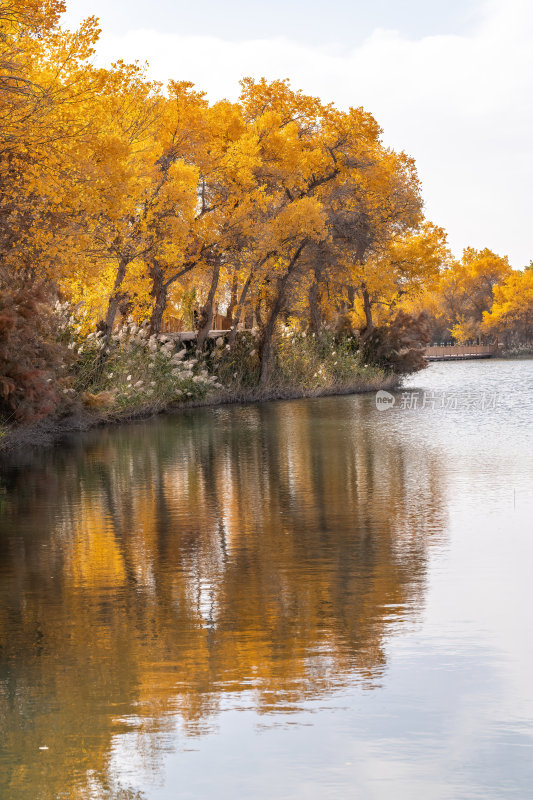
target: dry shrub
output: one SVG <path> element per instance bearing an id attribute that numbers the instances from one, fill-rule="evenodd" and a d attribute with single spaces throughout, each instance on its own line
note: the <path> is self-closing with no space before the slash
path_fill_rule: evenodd
<path id="1" fill-rule="evenodd" d="M 365 362 L 374 364 L 398 374 L 409 374 L 423 369 L 428 365 L 425 356 L 425 348 L 431 339 L 427 318 L 424 312 L 414 317 L 400 310 L 393 320 L 387 325 L 376 328 L 365 342 L 361 342 L 361 354 Z"/>
<path id="2" fill-rule="evenodd" d="M 55 411 L 61 403 L 63 396 L 57 380 L 62 367 L 63 349 L 56 343 L 52 313 L 46 301 L 46 294 L 42 287 L 36 286 L 21 289 L 0 287 L 0 413 L 5 421 L 30 422 L 37 420 Z"/>

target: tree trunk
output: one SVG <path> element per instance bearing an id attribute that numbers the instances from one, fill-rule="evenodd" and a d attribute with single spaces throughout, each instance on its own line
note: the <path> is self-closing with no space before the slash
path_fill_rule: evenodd
<path id="1" fill-rule="evenodd" d="M 105 344 L 108 344 L 110 339 L 113 327 L 120 304 L 124 300 L 126 293 L 120 291 L 122 285 L 126 274 L 127 266 L 129 262 L 125 257 L 120 257 L 119 264 L 112 293 L 109 299 L 108 306 L 105 319 L 100 321 L 98 328 L 103 331 Z"/>
<path id="2" fill-rule="evenodd" d="M 163 315 L 167 305 L 168 287 L 164 281 L 164 273 L 160 265 L 155 262 L 151 262 L 149 268 L 150 276 L 152 280 L 151 294 L 154 299 L 154 304 L 150 319 L 150 334 L 159 334 L 161 331 Z"/>
<path id="3" fill-rule="evenodd" d="M 232 329 L 228 337 L 230 345 L 234 343 L 238 326 L 243 308 L 253 276 L 254 271 L 252 267 L 241 292 L 237 306 L 236 306 Z"/>
<path id="4" fill-rule="evenodd" d="M 372 309 L 369 294 L 367 288 L 363 286 L 362 291 L 363 304 L 366 324 L 364 330 L 360 337 L 360 341 L 364 342 L 369 338 L 375 329 L 375 327 L 372 316 Z"/>
<path id="5" fill-rule="evenodd" d="M 287 284 L 291 273 L 287 272 L 283 278 L 278 279 L 278 291 L 268 319 L 266 325 L 264 326 L 260 350 L 261 365 L 260 382 L 261 389 L 265 387 L 270 376 L 270 366 L 272 350 L 272 341 L 275 328 L 278 317 L 282 309 L 285 298 Z"/>
<path id="6" fill-rule="evenodd" d="M 261 296 L 258 291 L 254 308 L 255 319 L 257 324 L 257 327 L 262 330 L 264 327 L 264 322 L 262 317 L 261 306 Z"/>
<path id="7" fill-rule="evenodd" d="M 167 303 L 168 291 L 168 287 L 163 284 L 158 290 L 155 298 L 155 302 L 150 319 L 150 334 L 160 334 L 162 327 L 162 320 Z"/>
<path id="8" fill-rule="evenodd" d="M 231 328 L 233 324 L 233 313 L 236 307 L 237 303 L 238 276 L 236 268 L 233 273 L 230 300 L 226 315 L 229 327 Z"/>
<path id="9" fill-rule="evenodd" d="M 320 309 L 320 292 L 318 283 L 316 281 L 311 284 L 309 289 L 308 300 L 309 304 L 310 322 L 311 328 L 315 333 L 317 337 L 320 337 L 322 324 Z"/>
<path id="10" fill-rule="evenodd" d="M 283 308 L 288 284 L 297 262 L 307 242 L 305 240 L 297 249 L 288 266 L 286 274 L 283 277 L 278 279 L 278 291 L 266 324 L 264 328 L 260 350 L 261 367 L 260 380 L 260 387 L 264 389 L 270 376 L 270 366 L 272 350 L 272 341 L 275 328 L 278 317 Z"/>
<path id="11" fill-rule="evenodd" d="M 206 303 L 202 309 L 200 321 L 197 336 L 197 351 L 200 352 L 203 348 L 206 339 L 211 327 L 213 319 L 213 304 L 218 284 L 220 272 L 220 264 L 217 259 L 217 264 L 213 267 L 212 279 Z"/>

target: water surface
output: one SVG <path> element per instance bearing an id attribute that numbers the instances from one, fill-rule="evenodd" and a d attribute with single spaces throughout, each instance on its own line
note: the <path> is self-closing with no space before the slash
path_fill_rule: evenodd
<path id="1" fill-rule="evenodd" d="M 0 797 L 10 800 L 54 800 L 58 798 L 208 798 L 414 800 L 520 799 L 533 796 L 533 605 L 531 595 L 533 553 L 533 361 L 439 362 L 410 380 L 390 410 L 377 411 L 374 396 L 339 397 L 200 410 L 72 438 L 54 450 L 25 454 L 2 468 L 0 488 Z"/>

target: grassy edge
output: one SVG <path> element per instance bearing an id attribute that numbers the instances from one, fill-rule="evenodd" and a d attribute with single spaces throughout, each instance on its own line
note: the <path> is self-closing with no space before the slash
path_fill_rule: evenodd
<path id="1" fill-rule="evenodd" d="M 0 429 L 0 456 L 4 456 L 15 450 L 55 446 L 64 437 L 71 434 L 85 432 L 95 428 L 139 421 L 165 414 L 172 414 L 200 407 L 214 407 L 233 404 L 240 404 L 357 394 L 366 394 L 382 389 L 389 390 L 397 388 L 401 382 L 401 377 L 396 374 L 365 380 L 361 379 L 324 388 L 306 389 L 279 386 L 260 391 L 256 389 L 233 391 L 225 390 L 210 394 L 206 398 L 165 405 L 152 404 L 127 409 L 120 412 L 100 412 L 90 411 L 84 408 L 71 415 L 62 418 L 48 417 L 28 425 L 4 426 Z"/>

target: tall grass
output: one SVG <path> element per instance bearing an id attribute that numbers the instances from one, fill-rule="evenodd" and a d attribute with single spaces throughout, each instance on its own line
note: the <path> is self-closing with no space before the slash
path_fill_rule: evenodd
<path id="1" fill-rule="evenodd" d="M 317 394 L 345 390 L 370 388 L 391 378 L 390 373 L 381 368 L 364 363 L 357 349 L 357 341 L 352 337 L 335 337 L 333 333 L 327 331 L 320 337 L 300 330 L 295 326 L 285 324 L 280 328 L 275 338 L 273 362 L 269 384 L 265 389 L 266 394 L 280 392 L 288 393 Z M 260 371 L 260 347 L 258 331 L 240 333 L 232 347 L 222 338 L 218 339 L 208 358 L 208 362 L 226 389 L 233 392 L 253 393 L 258 387 Z"/>
<path id="2" fill-rule="evenodd" d="M 198 356 L 193 343 L 182 344 L 178 335 L 149 335 L 147 323 L 138 325 L 130 318 L 112 333 L 109 343 L 101 333 L 85 334 L 69 311 L 64 316 L 60 334 L 75 357 L 70 370 L 70 385 L 64 392 L 81 399 L 85 405 L 113 413 L 136 412 L 142 409 L 156 410 L 194 401 L 216 402 L 225 400 L 297 395 L 312 395 L 377 388 L 391 381 L 392 377 L 386 370 L 363 362 L 354 337 L 339 338 L 327 331 L 320 337 L 298 329 L 297 325 L 285 324 L 280 327 L 275 338 L 270 384 L 259 391 L 260 361 L 260 336 L 257 330 L 239 332 L 231 345 L 226 334 L 207 341 L 205 352 Z"/>
<path id="3" fill-rule="evenodd" d="M 87 406 L 119 412 L 149 407 L 155 410 L 179 403 L 205 398 L 208 394 L 223 389 L 215 375 L 210 374 L 205 364 L 195 356 L 193 351 L 171 337 L 164 335 L 149 335 L 148 324 L 137 325 L 131 318 L 114 331 L 109 341 L 100 333 L 83 334 L 78 326 L 73 325 L 71 316 L 63 326 L 61 335 L 75 355 L 70 371 L 71 385 L 65 392 L 80 397 Z"/>

